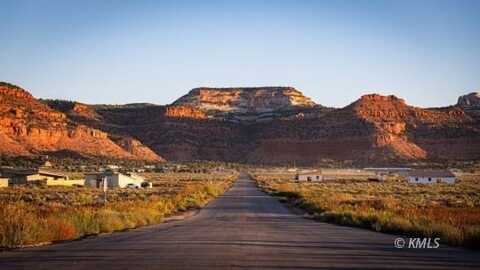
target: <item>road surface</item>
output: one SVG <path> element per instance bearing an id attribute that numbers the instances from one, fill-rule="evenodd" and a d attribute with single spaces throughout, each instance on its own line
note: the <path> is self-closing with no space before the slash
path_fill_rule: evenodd
<path id="1" fill-rule="evenodd" d="M 444 246 L 437 249 L 396 249 L 393 244 L 396 236 L 378 233 L 361 229 L 340 226 L 309 220 L 293 213 L 275 199 L 260 191 L 249 177 L 243 174 L 230 190 L 203 209 L 196 215 L 185 220 L 146 227 L 130 231 L 48 246 L 0 253 L 0 269 L 47 269 L 51 270 L 64 269 L 72 270 L 79 269 L 183 269 L 359 269 L 480 269 L 480 253 L 471 251 L 449 248 Z"/>

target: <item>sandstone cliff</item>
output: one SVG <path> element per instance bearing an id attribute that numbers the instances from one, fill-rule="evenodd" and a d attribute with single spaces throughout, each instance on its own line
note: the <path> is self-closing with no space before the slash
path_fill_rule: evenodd
<path id="1" fill-rule="evenodd" d="M 252 162 L 273 163 L 280 163 L 315 164 L 327 160 L 343 160 L 355 162 L 382 163 L 397 163 L 402 161 L 425 160 L 435 161 L 448 160 L 467 160 L 480 158 L 480 134 L 479 123 L 466 114 L 463 110 L 456 107 L 451 107 L 436 109 L 422 109 L 407 105 L 405 101 L 394 96 L 384 96 L 373 94 L 364 96 L 357 101 L 344 108 L 333 110 L 319 118 L 289 121 L 280 121 L 267 125 L 257 126 L 254 139 L 258 143 L 248 157 Z"/>
<path id="2" fill-rule="evenodd" d="M 291 87 L 257 87 L 235 88 L 211 88 L 203 87 L 193 89 L 186 95 L 174 102 L 173 105 L 180 106 L 188 106 L 203 111 L 210 118 L 240 123 L 249 123 L 268 120 L 281 117 L 292 117 L 302 111 L 320 107 L 313 102 L 310 98 L 306 97 L 299 91 Z"/>
<path id="3" fill-rule="evenodd" d="M 167 108 L 166 106 L 165 116 L 170 117 L 177 118 L 181 118 L 202 119 L 207 119 L 207 117 L 206 113 L 201 110 L 194 108 L 196 107 L 186 106 L 168 106 Z"/>
<path id="4" fill-rule="evenodd" d="M 13 156 L 20 155 L 32 155 L 57 152 L 66 150 L 90 156 L 101 156 L 113 158 L 132 159 L 163 160 L 154 153 L 136 153 L 129 148 L 124 149 L 122 144 L 118 144 L 111 140 L 108 133 L 70 120 L 65 113 L 53 109 L 37 100 L 29 93 L 20 87 L 5 83 L 0 83 L 0 137 L 2 144 L 0 154 Z M 69 113 L 78 114 L 85 114 L 87 106 L 79 106 L 75 104 Z"/>
<path id="5" fill-rule="evenodd" d="M 269 112 L 281 110 L 288 110 L 297 107 L 312 107 L 316 104 L 293 87 L 269 87 L 247 88 L 204 88 L 196 88 L 192 90 L 186 95 L 174 102 L 174 105 L 189 105 L 205 111 L 213 111 L 237 113 L 256 113 Z"/>
<path id="6" fill-rule="evenodd" d="M 346 107 L 337 109 L 326 108 L 315 104 L 295 89 L 273 87 L 269 88 L 197 88 L 171 105 L 161 106 L 150 104 L 120 105 L 90 105 L 75 103 L 52 106 L 55 110 L 37 102 L 29 93 L 22 90 L 10 91 L 0 88 L 0 104 L 7 102 L 8 106 L 1 106 L 0 124 L 2 128 L 0 138 L 7 146 L 2 153 L 30 153 L 60 149 L 70 149 L 84 153 L 97 153 L 127 158 L 144 157 L 161 161 L 160 155 L 171 161 L 213 160 L 262 164 L 292 164 L 313 165 L 332 160 L 339 160 L 351 163 L 380 164 L 419 161 L 480 160 L 480 118 L 462 105 L 427 109 L 410 106 L 404 100 L 394 96 L 366 95 Z M 101 150 L 92 146 L 102 144 Z"/>

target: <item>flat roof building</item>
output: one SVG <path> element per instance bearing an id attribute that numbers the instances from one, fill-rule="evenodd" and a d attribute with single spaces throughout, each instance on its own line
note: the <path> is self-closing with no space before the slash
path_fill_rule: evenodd
<path id="1" fill-rule="evenodd" d="M 30 169 L 16 168 L 4 167 L 0 169 L 1 177 L 8 178 L 11 185 L 18 185 L 41 184 L 46 184 L 50 181 L 61 180 L 69 180 L 67 176 L 63 174 L 42 169 Z"/>
<path id="2" fill-rule="evenodd" d="M 451 171 L 447 170 L 412 170 L 407 177 L 407 181 L 410 183 L 430 184 L 441 183 L 454 184 L 456 181 L 456 177 Z"/>
<path id="3" fill-rule="evenodd" d="M 86 175 L 85 186 L 89 187 L 100 188 L 104 186 L 104 182 L 106 179 L 108 188 L 124 188 L 131 184 L 137 187 L 141 187 L 142 183 L 146 181 L 144 178 L 138 175 L 132 173 L 128 173 L 124 174 L 116 172 L 110 171 L 104 171 L 106 172 L 95 173 L 91 173 Z"/>

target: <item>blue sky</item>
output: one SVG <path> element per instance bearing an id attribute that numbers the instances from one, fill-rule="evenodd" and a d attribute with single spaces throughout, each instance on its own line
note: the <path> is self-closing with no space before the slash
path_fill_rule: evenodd
<path id="1" fill-rule="evenodd" d="M 428 107 L 454 104 L 459 95 L 480 90 L 480 1 L 294 1 L 88 1 L 0 0 L 0 79 L 23 86 L 38 97 L 60 98 L 91 103 L 117 103 L 146 102 L 168 104 L 192 88 L 200 86 L 221 87 L 246 86 L 294 86 L 319 104 L 339 107 L 344 106 L 366 93 L 394 94 L 406 99 L 409 104 Z"/>

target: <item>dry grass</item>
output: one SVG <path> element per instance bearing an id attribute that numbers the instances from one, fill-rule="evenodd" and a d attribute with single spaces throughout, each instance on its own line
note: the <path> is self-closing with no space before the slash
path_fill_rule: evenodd
<path id="1" fill-rule="evenodd" d="M 108 191 L 108 206 L 103 206 L 103 196 L 101 190 L 82 187 L 9 188 L 0 189 L 0 247 L 15 247 L 54 241 L 75 239 L 87 235 L 117 231 L 160 222 L 166 216 L 189 209 L 202 207 L 206 203 L 226 190 L 237 176 L 233 174 L 154 174 L 148 175 L 154 183 L 154 188 L 138 190 L 118 189 Z"/>
<path id="2" fill-rule="evenodd" d="M 398 179 L 391 179 L 384 183 L 357 181 L 302 183 L 292 182 L 293 175 L 287 174 L 268 175 L 264 174 L 253 174 L 259 185 L 269 192 L 291 202 L 307 210 L 320 220 L 345 225 L 357 226 L 383 232 L 404 234 L 413 236 L 440 237 L 443 242 L 452 245 L 480 248 L 480 179 L 470 179 L 461 181 L 454 185 L 441 184 L 431 185 L 412 185 Z"/>

